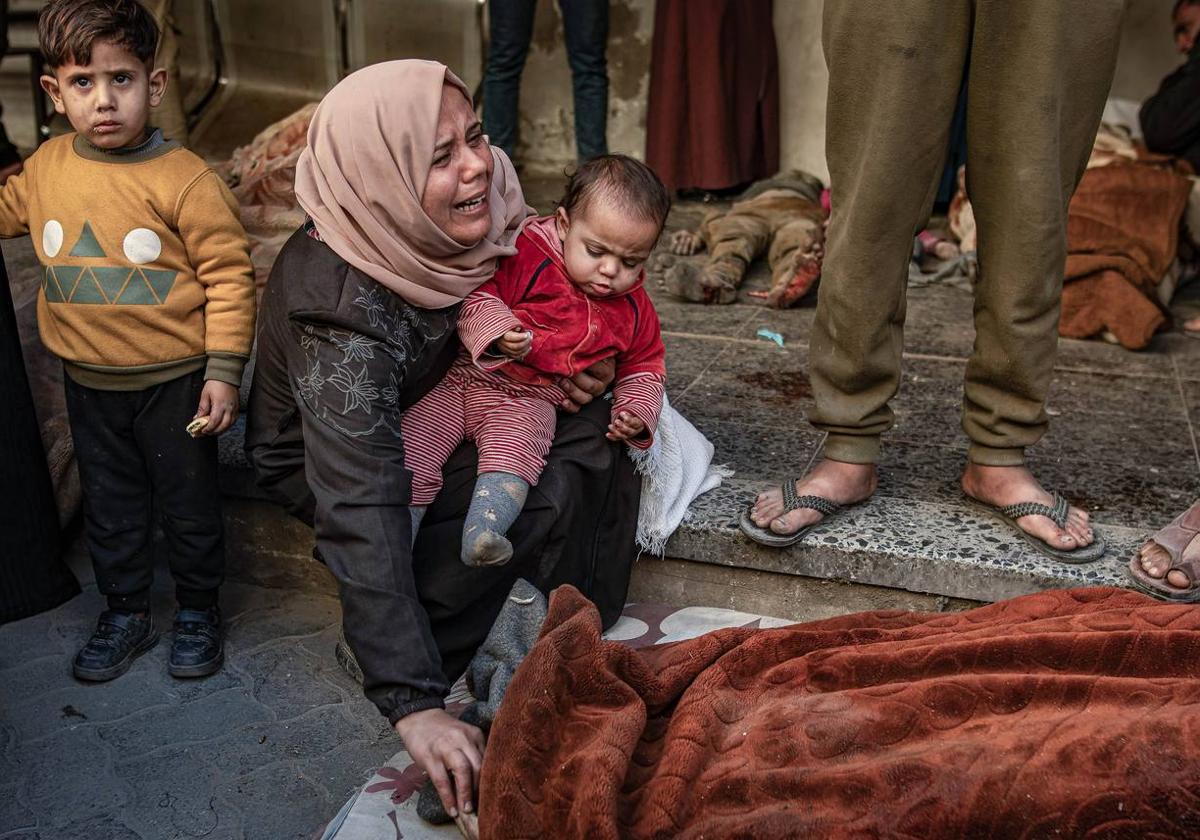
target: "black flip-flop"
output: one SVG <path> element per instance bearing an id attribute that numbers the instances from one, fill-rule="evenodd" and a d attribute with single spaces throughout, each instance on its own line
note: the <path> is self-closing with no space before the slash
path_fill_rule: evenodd
<path id="1" fill-rule="evenodd" d="M 969 496 L 967 498 L 973 506 L 1013 527 L 1023 539 L 1044 555 L 1064 563 L 1077 564 L 1092 562 L 1101 558 L 1106 550 L 1104 541 L 1095 532 L 1092 544 L 1070 550 L 1058 549 L 1024 530 L 1018 525 L 1017 520 L 1026 516 L 1039 515 L 1050 519 L 1060 528 L 1065 528 L 1069 510 L 1069 502 L 1057 492 L 1052 492 L 1053 502 L 1050 506 L 1035 502 L 1025 502 L 1002 507 L 995 506 Z"/>
<path id="2" fill-rule="evenodd" d="M 799 496 L 796 492 L 795 487 L 798 478 L 786 480 L 781 487 L 785 509 L 781 516 L 798 509 L 812 509 L 822 514 L 823 518 L 817 522 L 803 527 L 789 534 L 779 534 L 756 525 L 751 517 L 752 504 L 743 511 L 740 522 L 741 531 L 752 540 L 766 546 L 780 548 L 792 545 L 801 540 L 809 531 L 825 522 L 827 518 L 843 510 L 843 506 L 826 498 L 814 495 Z"/>

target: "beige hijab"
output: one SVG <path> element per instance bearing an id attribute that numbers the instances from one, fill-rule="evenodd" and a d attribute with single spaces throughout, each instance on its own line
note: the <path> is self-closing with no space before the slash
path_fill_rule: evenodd
<path id="1" fill-rule="evenodd" d="M 308 133 L 308 146 L 297 162 L 295 193 L 300 204 L 312 219 L 321 237 L 338 255 L 415 306 L 439 309 L 459 302 L 492 275 L 499 257 L 513 254 L 519 223 L 534 211 L 527 207 L 513 166 L 502 150 L 491 148 L 495 163 L 490 190 L 491 228 L 483 240 L 470 248 L 459 244 L 437 227 L 422 210 L 421 200 L 433 156 L 443 84 L 451 84 L 471 98 L 463 82 L 439 62 L 402 60 L 371 65 L 348 76 L 327 94 L 315 112 Z"/>

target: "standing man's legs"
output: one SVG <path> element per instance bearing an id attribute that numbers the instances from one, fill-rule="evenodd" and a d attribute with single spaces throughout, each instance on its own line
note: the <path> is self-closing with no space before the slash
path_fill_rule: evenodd
<path id="1" fill-rule="evenodd" d="M 1043 403 L 1053 365 L 1065 246 L 1066 207 L 1084 166 L 1112 75 L 1123 1 L 1107 0 L 1098 9 L 1083 0 L 1047 5 L 1031 0 L 1003 2 L 972 2 L 971 60 L 968 120 L 968 167 L 973 203 L 982 197 L 990 221 L 980 225 L 981 277 L 976 306 L 977 345 L 967 370 L 965 427 L 972 440 L 971 461 L 963 478 L 964 491 L 977 499 L 1000 506 L 1023 502 L 1049 503 L 1050 497 L 1023 466 L 1023 450 L 1044 433 Z M 916 233 L 904 226 L 912 217 L 875 192 L 880 186 L 901 194 L 912 174 L 892 171 L 915 162 L 923 175 L 932 153 L 940 160 L 947 142 L 943 131 L 926 144 L 904 134 L 904 120 L 892 102 L 870 95 L 890 82 L 857 87 L 838 71 L 845 56 L 869 52 L 877 42 L 888 53 L 928 61 L 928 49 L 903 28 L 883 27 L 890 12 L 846 13 L 841 4 L 827 4 L 824 39 L 831 73 L 828 156 L 835 193 L 828 257 L 811 348 L 812 381 L 817 400 L 813 423 L 829 433 L 825 460 L 797 487 L 842 502 L 872 493 L 879 434 L 892 424 L 887 402 L 898 383 L 904 283 L 891 283 L 896 240 Z M 961 76 L 944 67 L 941 85 L 877 55 L 878 75 L 909 89 L 907 95 L 895 94 L 902 109 L 914 92 L 936 109 L 937 125 L 949 125 L 943 94 Z M 1064 529 L 1043 516 L 1022 517 L 1020 524 L 1030 533 L 1066 551 L 1092 543 L 1093 537 L 1085 512 L 1072 508 Z M 785 534 L 820 517 L 808 509 L 783 516 L 779 492 L 760 495 L 754 520 Z M 838 19 L 850 17 L 880 37 L 847 43 Z M 911 149 L 872 161 L 879 144 L 902 137 Z M 948 10 L 946 43 L 955 43 L 965 5 Z M 847 123 L 847 99 L 869 107 Z M 885 271 L 888 281 L 871 286 L 870 267 Z M 927 22 L 907 3 L 903 11 L 922 28 Z M 847 158 L 863 168 L 846 172 Z M 930 190 L 920 218 L 927 215 Z"/>
<path id="2" fill-rule="evenodd" d="M 608 152 L 606 136 L 608 99 L 608 84 L 606 54 L 609 25 L 609 0 L 558 0 L 563 18 L 567 54 L 572 73 L 577 153 L 580 163 Z"/>
<path id="3" fill-rule="evenodd" d="M 1043 407 L 1054 368 L 1066 246 L 1067 207 L 1088 159 L 1113 76 L 1124 0 L 1064 0 L 1048 4 L 1032 0 L 1007 0 L 1003 3 L 979 3 L 968 86 L 967 184 L 978 226 L 980 270 L 975 309 L 976 343 L 966 371 L 963 427 L 972 441 L 963 486 L 968 494 L 998 505 L 1051 500 L 1024 466 L 1024 449 L 1040 440 L 1049 424 Z M 1067 539 L 1042 516 L 1021 521 L 1030 532 L 1064 547 L 1092 542 L 1085 513 L 1074 509 Z"/>
<path id="4" fill-rule="evenodd" d="M 963 426 L 971 440 L 970 461 L 983 465 L 1006 466 L 1022 465 L 1024 449 L 1036 443 L 1048 428 L 1044 404 L 1054 365 L 1066 248 L 1067 206 L 1087 162 L 1112 78 L 1123 0 L 1063 0 L 1049 5 L 1033 0 L 1007 0 L 1003 3 L 980 3 L 969 80 L 967 191 L 973 206 L 978 230 L 980 274 L 976 290 L 976 341 L 966 372 Z"/>
<path id="5" fill-rule="evenodd" d="M 490 0 L 488 5 L 489 25 L 489 45 L 483 88 L 484 112 L 484 129 L 492 145 L 500 147 L 512 159 L 514 155 L 517 134 L 520 82 L 531 40 L 536 0 Z"/>
<path id="6" fill-rule="evenodd" d="M 973 3 L 968 0 L 924 0 L 900 3 L 854 3 L 826 0 L 822 36 L 829 76 L 826 149 L 833 193 L 826 254 L 810 348 L 810 377 L 817 405 L 809 420 L 828 435 L 822 463 L 796 485 L 799 495 L 815 494 L 842 504 L 862 500 L 874 492 L 881 434 L 893 425 L 889 401 L 899 386 L 907 274 L 913 238 L 928 218 L 947 151 L 949 131 L 970 42 Z M 750 515 L 757 525 L 787 534 L 821 518 L 815 510 L 804 509 L 785 514 L 780 490 L 761 493 Z"/>

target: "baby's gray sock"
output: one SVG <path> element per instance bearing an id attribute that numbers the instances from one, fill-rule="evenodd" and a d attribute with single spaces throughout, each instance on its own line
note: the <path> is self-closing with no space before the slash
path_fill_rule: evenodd
<path id="1" fill-rule="evenodd" d="M 512 557 L 512 547 L 505 535 L 522 510 L 530 486 L 517 475 L 500 472 L 488 472 L 478 476 L 464 527 L 461 558 L 466 565 L 473 566 L 503 565 Z"/>
<path id="2" fill-rule="evenodd" d="M 410 506 L 410 514 L 412 526 L 412 534 L 411 538 L 413 547 L 415 546 L 421 522 L 427 510 L 427 506 Z"/>

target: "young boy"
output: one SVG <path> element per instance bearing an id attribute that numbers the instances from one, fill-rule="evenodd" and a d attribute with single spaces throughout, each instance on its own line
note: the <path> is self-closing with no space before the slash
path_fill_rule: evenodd
<path id="1" fill-rule="evenodd" d="M 252 342 L 255 296 L 247 242 L 233 197 L 206 163 L 146 125 L 148 110 L 162 98 L 167 73 L 152 66 L 159 33 L 151 15 L 134 0 L 53 0 L 40 12 L 40 47 L 53 74 L 40 79 L 59 113 L 66 115 L 76 133 L 48 140 L 0 190 L 0 237 L 30 234 L 45 273 L 37 309 L 43 343 L 64 361 L 67 406 L 84 495 L 85 533 L 99 588 L 109 601 L 93 635 L 74 658 L 73 673 L 82 680 L 105 681 L 118 676 L 159 639 L 149 609 L 155 508 L 166 536 L 179 607 L 168 671 L 178 677 L 205 676 L 220 668 L 223 658 L 217 595 L 224 574 L 223 537 L 216 473 L 216 437 L 233 423 L 238 407 L 238 386 Z"/>
<path id="2" fill-rule="evenodd" d="M 529 220 L 516 241 L 517 254 L 503 261 L 493 278 L 465 299 L 457 323 L 464 350 L 444 380 L 403 416 L 402 429 L 408 469 L 413 473 L 412 508 L 414 538 L 422 515 L 441 487 L 443 463 L 465 437 L 475 441 L 479 451 L 478 480 L 464 527 L 461 558 L 467 565 L 498 565 L 509 561 L 513 549 L 505 535 L 523 507 L 530 487 L 537 483 L 554 435 L 557 408 L 564 400 L 557 383 L 603 359 L 616 356 L 616 376 L 609 439 L 642 448 L 650 446 L 662 403 L 665 380 L 664 352 L 657 315 L 645 290 L 643 266 L 659 237 L 671 204 L 660 179 L 646 165 L 623 155 L 603 155 L 579 166 L 555 215 Z"/>

